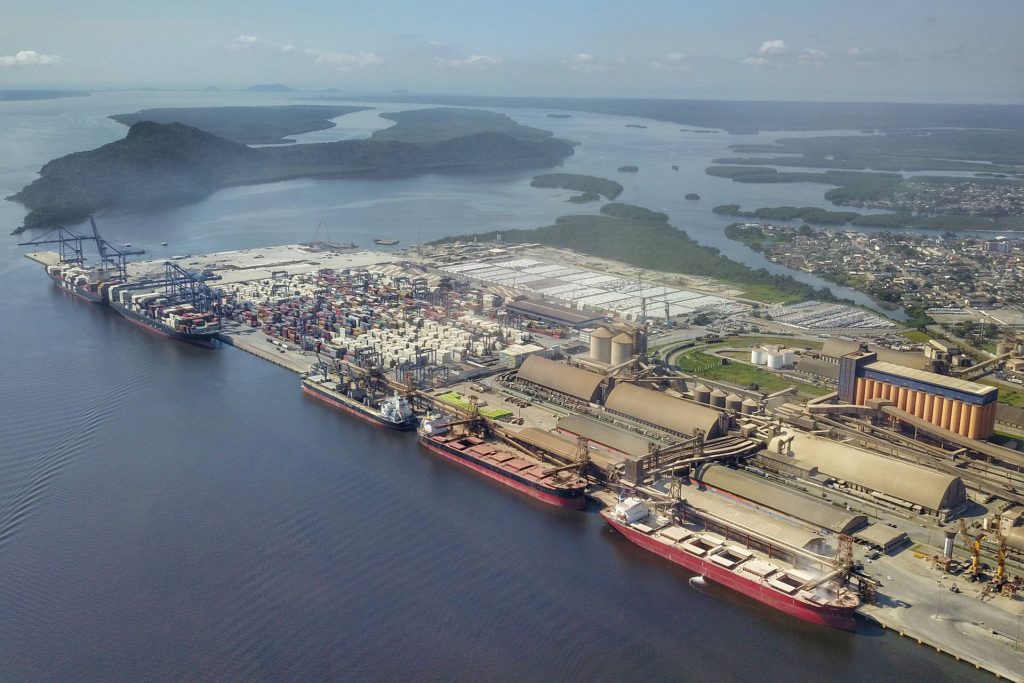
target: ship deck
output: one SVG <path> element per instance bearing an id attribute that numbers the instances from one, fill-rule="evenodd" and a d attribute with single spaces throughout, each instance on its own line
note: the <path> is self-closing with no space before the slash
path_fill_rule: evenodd
<path id="1" fill-rule="evenodd" d="M 43 251 L 39 252 L 29 252 L 24 255 L 25 257 L 46 267 L 56 265 L 60 263 L 60 257 L 58 253 L 50 251 Z"/>

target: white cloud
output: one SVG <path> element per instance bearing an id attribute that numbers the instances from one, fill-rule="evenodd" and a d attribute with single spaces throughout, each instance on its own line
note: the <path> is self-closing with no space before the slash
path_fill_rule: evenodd
<path id="1" fill-rule="evenodd" d="M 686 53 L 670 53 L 659 59 L 653 60 L 648 63 L 648 67 L 652 70 L 657 71 L 662 71 L 666 70 L 673 71 L 686 71 L 689 67 Z"/>
<path id="2" fill-rule="evenodd" d="M 818 66 L 821 66 L 827 60 L 828 56 L 824 51 L 812 48 L 803 50 L 797 55 L 797 59 L 800 61 Z"/>
<path id="3" fill-rule="evenodd" d="M 784 40 L 768 40 L 763 41 L 757 53 L 762 56 L 775 56 L 785 54 L 787 50 Z"/>
<path id="4" fill-rule="evenodd" d="M 679 52 L 666 55 L 665 59 L 670 62 L 678 62 L 683 61 L 687 59 L 687 55 L 683 53 L 677 53 Z"/>
<path id="5" fill-rule="evenodd" d="M 330 51 L 316 48 L 307 48 L 302 52 L 316 64 L 322 64 L 335 66 L 343 70 L 379 66 L 385 63 L 384 59 L 379 55 L 373 52 L 363 52 L 351 53 Z"/>
<path id="6" fill-rule="evenodd" d="M 602 72 L 610 69 L 611 65 L 598 60 L 591 53 L 581 52 L 575 55 L 565 63 L 571 70 L 586 72 Z"/>
<path id="7" fill-rule="evenodd" d="M 847 55 L 851 57 L 858 57 L 861 53 L 861 49 L 855 46 L 851 47 L 847 50 Z"/>
<path id="8" fill-rule="evenodd" d="M 343 71 L 359 68 L 373 67 L 382 65 L 386 62 L 381 56 L 374 52 L 361 51 L 352 53 L 327 50 L 319 48 L 300 48 L 290 44 L 281 44 L 262 40 L 256 36 L 243 34 L 237 37 L 229 46 L 232 50 L 256 52 L 266 54 L 302 55 L 315 64 L 333 66 Z"/>
<path id="9" fill-rule="evenodd" d="M 762 57 L 754 57 L 746 57 L 741 61 L 745 64 L 759 67 L 763 66 L 767 66 L 771 64 L 771 62 L 769 59 Z"/>
<path id="10" fill-rule="evenodd" d="M 437 65 L 445 68 L 458 69 L 484 69 L 501 65 L 504 61 L 500 58 L 484 55 L 472 55 L 463 59 L 446 59 L 438 58 L 436 61 Z"/>
<path id="11" fill-rule="evenodd" d="M 53 65 L 63 61 L 62 58 L 56 55 L 39 53 L 33 50 L 20 51 L 13 55 L 0 55 L 0 67 L 37 66 Z"/>

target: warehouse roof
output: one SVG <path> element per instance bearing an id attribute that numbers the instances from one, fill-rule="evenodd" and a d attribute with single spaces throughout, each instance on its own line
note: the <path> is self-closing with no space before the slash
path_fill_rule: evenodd
<path id="1" fill-rule="evenodd" d="M 819 438 L 797 432 L 793 437 L 790 455 L 778 455 L 778 441 L 791 435 L 778 436 L 772 439 L 768 449 L 769 457 L 784 460 L 797 467 L 812 472 L 816 471 L 834 478 L 846 481 L 871 491 L 877 491 L 931 510 L 951 509 L 966 500 L 966 491 L 960 478 L 879 455 L 826 438 Z"/>
<path id="2" fill-rule="evenodd" d="M 577 441 L 540 429 L 531 427 L 519 430 L 515 435 L 517 439 L 530 444 L 566 460 L 574 460 L 577 450 Z"/>
<path id="3" fill-rule="evenodd" d="M 888 374 L 919 382 L 930 384 L 965 393 L 969 393 L 979 396 L 986 396 L 997 393 L 997 388 L 965 380 L 958 379 L 934 373 L 910 368 L 886 362 L 879 361 L 865 366 L 865 369 Z"/>
<path id="4" fill-rule="evenodd" d="M 922 353 L 901 352 L 879 347 L 873 347 L 870 352 L 875 353 L 877 358 L 881 361 L 897 364 L 902 366 L 920 369 L 930 366 L 930 361 Z M 846 340 L 835 337 L 831 337 L 823 343 L 822 355 L 834 358 L 838 358 L 845 355 L 858 352 L 860 348 L 859 342 L 851 340 Z"/>
<path id="5" fill-rule="evenodd" d="M 603 319 L 603 314 L 597 313 L 584 313 L 553 304 L 524 300 L 507 302 L 506 309 L 518 313 L 545 319 L 571 326 L 577 326 Z"/>
<path id="6" fill-rule="evenodd" d="M 718 424 L 721 413 L 715 410 L 690 401 L 674 398 L 661 392 L 636 386 L 628 383 L 618 383 L 611 392 L 605 404 L 608 409 L 683 435 L 692 436 L 696 428 L 702 429 L 708 438 L 718 436 Z"/>
<path id="7" fill-rule="evenodd" d="M 602 375 L 577 368 L 532 354 L 523 363 L 518 372 L 518 378 L 576 398 L 590 402 L 595 398 L 598 388 L 604 379 Z"/>
<path id="8" fill-rule="evenodd" d="M 906 533 L 882 524 L 874 523 L 853 535 L 854 537 L 871 545 L 881 547 L 885 552 L 908 539 Z"/>
<path id="9" fill-rule="evenodd" d="M 822 359 L 803 356 L 797 362 L 795 368 L 797 371 L 837 380 L 839 379 L 839 364 Z"/>
<path id="10" fill-rule="evenodd" d="M 650 451 L 651 441 L 639 435 L 631 433 L 602 422 L 588 418 L 577 416 L 571 416 L 558 420 L 557 429 L 581 436 L 591 441 L 631 456 L 646 456 Z"/>
<path id="11" fill-rule="evenodd" d="M 714 463 L 702 467 L 698 474 L 698 479 L 708 486 L 725 491 L 764 507 L 781 512 L 789 516 L 832 531 L 836 533 L 849 533 L 866 525 L 868 521 L 866 516 L 850 512 L 829 504 L 822 503 L 807 497 L 772 484 L 762 478 L 743 471 L 738 471 Z"/>

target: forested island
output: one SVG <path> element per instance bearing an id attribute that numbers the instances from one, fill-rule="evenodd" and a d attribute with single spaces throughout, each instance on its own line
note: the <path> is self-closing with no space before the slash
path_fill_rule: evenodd
<path id="1" fill-rule="evenodd" d="M 615 200 L 623 190 L 622 185 L 617 182 L 607 179 L 594 176 L 578 174 L 555 173 L 536 176 L 531 181 L 531 186 L 541 188 L 567 189 L 587 195 L 603 196 L 610 201 Z M 574 197 L 569 201 L 592 201 L 589 199 L 578 199 Z"/>
<path id="2" fill-rule="evenodd" d="M 624 165 L 616 169 L 620 172 L 624 172 L 635 173 L 639 171 L 639 167 L 635 165 Z"/>
<path id="3" fill-rule="evenodd" d="M 0 101 L 23 101 L 55 99 L 73 97 L 82 97 L 89 96 L 90 92 L 82 91 L 50 90 L 0 90 Z"/>
<path id="4" fill-rule="evenodd" d="M 599 215 L 569 215 L 558 218 L 555 224 L 532 230 L 504 230 L 477 235 L 451 236 L 438 242 L 496 239 L 499 232 L 503 243 L 536 243 L 573 250 L 593 256 L 615 260 L 639 267 L 666 272 L 708 277 L 731 284 L 752 297 L 767 301 L 836 300 L 830 290 L 815 288 L 784 275 L 774 275 L 763 269 L 755 269 L 730 259 L 715 248 L 703 246 L 669 223 L 667 215 L 643 207 L 621 203 L 609 203 L 602 207 Z"/>
<path id="5" fill-rule="evenodd" d="M 384 178 L 443 172 L 477 172 L 513 168 L 538 168 L 555 166 L 573 153 L 573 143 L 552 137 L 547 131 L 521 126 L 501 114 L 460 110 L 428 110 L 386 115 L 397 122 L 395 126 L 375 133 L 369 140 L 350 140 L 326 143 L 252 148 L 182 123 L 139 122 L 131 126 L 125 138 L 90 151 L 71 154 L 48 162 L 40 171 L 40 177 L 8 199 L 24 204 L 30 211 L 18 231 L 79 222 L 91 213 L 122 208 L 149 208 L 178 205 L 199 200 L 219 189 L 234 185 L 272 182 L 302 177 L 353 176 Z"/>
<path id="6" fill-rule="evenodd" d="M 130 114 L 116 114 L 108 117 L 127 126 L 143 121 L 162 123 L 181 123 L 242 144 L 278 144 L 295 142 L 286 136 L 326 129 L 336 126 L 330 119 L 369 108 L 356 106 L 306 105 L 252 106 L 169 108 L 146 109 Z"/>
<path id="7" fill-rule="evenodd" d="M 687 193 L 684 198 L 689 201 L 697 201 L 701 199 L 700 195 L 696 193 Z"/>

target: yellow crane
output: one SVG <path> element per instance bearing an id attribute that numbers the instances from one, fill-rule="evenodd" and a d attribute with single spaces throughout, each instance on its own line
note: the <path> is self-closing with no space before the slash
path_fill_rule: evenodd
<path id="1" fill-rule="evenodd" d="M 972 534 L 967 527 L 962 517 L 959 521 L 959 530 L 964 539 L 966 544 L 972 555 L 972 561 L 970 569 L 970 576 L 975 578 L 979 575 L 981 570 L 980 563 L 981 539 L 985 536 L 982 533 Z"/>

